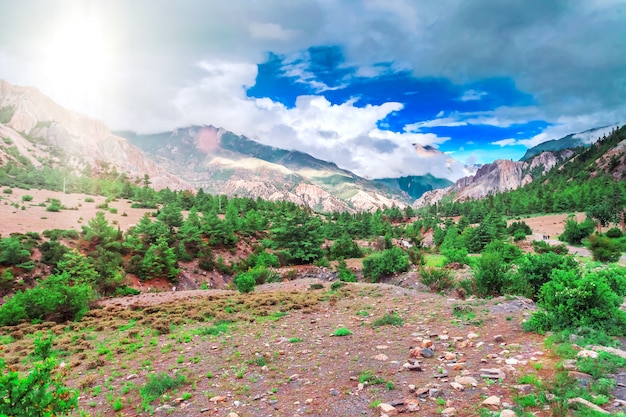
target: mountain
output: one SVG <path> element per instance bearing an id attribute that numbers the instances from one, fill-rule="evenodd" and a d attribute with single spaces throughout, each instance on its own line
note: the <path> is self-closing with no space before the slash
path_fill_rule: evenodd
<path id="1" fill-rule="evenodd" d="M 126 173 L 130 178 L 140 179 L 147 173 L 154 188 L 192 189 L 189 184 L 159 166 L 126 140 L 113 134 L 103 122 L 85 116 L 65 109 L 35 88 L 14 86 L 5 81 L 0 80 L 0 158 L 1 165 L 10 160 L 20 164 L 28 161 L 36 168 L 61 165 L 79 171 L 91 167 L 96 170 L 100 167 Z"/>
<path id="2" fill-rule="evenodd" d="M 454 201 L 462 201 L 470 199 L 478 199 L 488 195 L 516 189 L 529 183 L 547 172 L 563 161 L 573 155 L 573 151 L 567 149 L 556 152 L 544 152 L 527 161 L 519 162 L 508 160 L 497 160 L 490 164 L 486 164 L 479 168 L 475 175 L 462 178 L 449 187 L 427 192 L 414 202 L 413 206 L 417 208 L 436 203 L 445 198 L 450 198 Z"/>
<path id="3" fill-rule="evenodd" d="M 397 178 L 388 178 L 375 180 L 376 182 L 381 183 L 391 188 L 402 191 L 408 194 L 412 199 L 416 199 L 420 197 L 425 193 L 437 189 L 445 188 L 453 184 L 451 181 L 441 178 L 437 178 L 429 174 L 422 176 L 408 176 Z"/>
<path id="4" fill-rule="evenodd" d="M 331 163 L 317 159 L 305 153 L 267 146 L 243 136 L 212 126 L 194 126 L 173 131 L 154 134 L 139 134 L 132 132 L 118 132 L 169 171 L 207 192 L 262 198 L 269 200 L 285 200 L 308 205 L 317 210 L 330 211 L 369 211 L 394 205 L 404 207 L 412 199 L 398 187 L 392 187 L 362 178 Z"/>
<path id="5" fill-rule="evenodd" d="M 583 146 L 588 146 L 609 133 L 619 125 L 611 125 L 591 129 L 577 133 L 573 133 L 559 139 L 550 140 L 541 143 L 533 147 L 528 149 L 520 161 L 525 161 L 545 151 L 558 151 L 564 149 L 572 149 Z"/>

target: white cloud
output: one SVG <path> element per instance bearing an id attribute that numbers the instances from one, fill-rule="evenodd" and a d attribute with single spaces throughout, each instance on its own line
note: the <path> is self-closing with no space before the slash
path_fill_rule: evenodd
<path id="1" fill-rule="evenodd" d="M 512 146 L 517 144 L 517 140 L 513 138 L 509 138 L 500 140 L 496 141 L 490 143 L 493 145 L 496 145 L 502 147 L 508 146 Z"/>
<path id="2" fill-rule="evenodd" d="M 299 96 L 293 108 L 289 108 L 268 98 L 256 99 L 245 96 L 245 87 L 255 80 L 257 70 L 255 65 L 235 62 L 205 60 L 198 65 L 206 72 L 199 82 L 180 89 L 173 104 L 185 125 L 206 123 L 207 119 L 213 124 L 256 139 L 266 144 L 306 152 L 318 158 L 335 162 L 341 167 L 370 178 L 393 177 L 405 175 L 423 175 L 429 172 L 439 176 L 456 179 L 463 175 L 461 164 L 453 164 L 444 157 L 426 160 L 415 153 L 413 144 L 428 145 L 440 144 L 449 139 L 431 133 L 395 132 L 381 128 L 376 124 L 391 114 L 402 109 L 403 105 L 397 102 L 387 102 L 380 105 L 356 106 L 356 98 L 340 104 L 332 104 L 324 97 L 319 95 Z"/>
<path id="3" fill-rule="evenodd" d="M 274 23 L 267 23 L 253 22 L 248 25 L 248 30 L 252 38 L 259 39 L 273 40 L 284 41 L 288 41 L 298 34 L 297 31 L 290 29 L 284 29 L 280 24 Z"/>
<path id="4" fill-rule="evenodd" d="M 465 91 L 463 95 L 458 99 L 461 101 L 474 101 L 481 100 L 483 96 L 487 96 L 487 92 L 470 89 L 470 90 Z"/>

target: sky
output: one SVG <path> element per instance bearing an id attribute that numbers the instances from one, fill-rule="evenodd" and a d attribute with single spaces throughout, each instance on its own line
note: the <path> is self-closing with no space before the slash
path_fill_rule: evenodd
<path id="1" fill-rule="evenodd" d="M 464 165 L 489 163 L 496 159 L 519 159 L 529 146 L 591 128 L 624 122 L 626 111 L 626 0 L 255 0 L 0 0 L 0 77 L 13 84 L 34 86 L 67 108 L 102 120 L 112 129 L 154 133 L 192 125 L 214 125 L 277 147 L 304 151 L 368 178 L 431 174 L 455 180 L 467 173 Z M 417 145 L 438 151 L 423 152 Z"/>

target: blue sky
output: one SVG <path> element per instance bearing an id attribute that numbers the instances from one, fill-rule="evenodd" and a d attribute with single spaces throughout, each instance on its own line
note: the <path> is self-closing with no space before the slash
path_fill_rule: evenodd
<path id="1" fill-rule="evenodd" d="M 368 178 L 431 174 L 455 180 L 469 173 L 465 165 L 504 159 L 519 159 L 528 147 L 575 132 L 623 122 L 626 111 L 626 0 L 471 0 L 241 0 L 230 2 L 214 0 L 20 0 L 0 0 L 0 77 L 13 84 L 34 86 L 66 107 L 104 121 L 111 129 L 159 132 L 191 125 L 211 124 L 274 146 L 304 151 Z"/>

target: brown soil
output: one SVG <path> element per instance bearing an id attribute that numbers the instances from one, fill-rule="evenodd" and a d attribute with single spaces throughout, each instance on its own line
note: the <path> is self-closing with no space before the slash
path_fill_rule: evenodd
<path id="1" fill-rule="evenodd" d="M 225 416 L 232 411 L 241 416 L 378 416 L 377 402 L 404 403 L 415 401 L 420 410 L 402 414 L 412 416 L 437 416 L 447 406 L 456 407 L 459 417 L 480 415 L 485 396 L 498 395 L 503 403 L 514 404 L 515 387 L 522 375 L 533 374 L 545 379 L 553 376 L 554 358 L 544 351 L 542 336 L 522 332 L 520 323 L 529 313 L 524 302 L 503 299 L 463 301 L 430 293 L 383 284 L 350 284 L 337 293 L 330 293 L 328 282 L 323 290 L 309 290 L 310 283 L 322 282 L 312 279 L 260 286 L 250 296 L 219 290 L 157 293 L 104 301 L 105 309 L 96 309 L 79 323 L 51 328 L 58 334 L 55 347 L 66 352 L 63 360 L 69 371 L 69 384 L 81 389 L 80 409 L 92 415 L 113 416 L 142 416 L 140 390 L 150 375 L 163 372 L 173 376 L 179 371 L 187 377 L 187 383 L 153 402 L 155 416 Z M 7 360 L 11 366 L 22 366 L 20 361 L 32 348 L 32 340 L 23 334 L 40 327 L 2 328 L 0 333 L 23 337 L 4 346 Z M 435 358 L 419 358 L 423 371 L 410 371 L 403 368 L 412 348 L 421 346 L 425 338 L 434 342 Z M 203 336 L 201 331 L 209 326 L 204 315 L 236 321 L 227 333 Z M 455 377 L 465 373 L 477 379 L 479 384 L 457 392 L 450 384 Z M 393 311 L 404 319 L 405 325 L 373 327 L 374 321 Z M 505 379 L 493 381 L 479 376 L 481 368 L 501 368 L 506 374 Z M 367 371 L 383 379 L 384 383 L 359 387 L 359 380 Z M 352 335 L 343 337 L 331 336 L 340 326 L 349 329 Z M 551 410 L 533 409 L 536 416 L 550 416 Z M 113 402 L 121 398 L 121 411 L 113 411 Z M 429 389 L 439 390 L 433 397 L 419 393 Z M 162 335 L 153 334 L 151 328 L 161 329 L 166 325 Z M 505 359 L 516 359 L 519 363 L 506 366 Z M 477 338 L 468 343 L 469 333 L 477 333 Z M 455 306 L 463 306 L 461 313 L 454 315 Z M 505 342 L 493 339 L 499 333 Z M 275 311 L 285 311 L 286 315 L 276 315 Z"/>
<path id="2" fill-rule="evenodd" d="M 105 202 L 105 197 L 82 194 L 68 194 L 64 196 L 62 192 L 58 192 L 46 190 L 26 190 L 13 188 L 13 194 L 0 194 L 0 233 L 5 237 L 12 233 L 41 232 L 50 229 L 72 229 L 80 231 L 82 225 L 86 225 L 89 220 L 95 217 L 96 212 L 103 210 L 108 221 L 124 231 L 139 221 L 144 214 L 153 210 L 131 208 L 131 203 L 125 200 L 120 200 L 109 203 L 109 207 L 117 209 L 117 214 L 111 213 L 107 210 L 95 208 L 96 206 Z M 59 199 L 67 209 L 56 212 L 49 212 L 45 210 L 48 205 L 46 199 Z M 22 195 L 33 195 L 33 200 L 29 202 L 22 202 Z M 85 202 L 85 198 L 93 198 L 95 202 Z M 14 204 L 18 205 L 17 209 Z M 43 202 L 44 206 L 40 206 Z"/>

